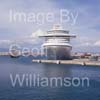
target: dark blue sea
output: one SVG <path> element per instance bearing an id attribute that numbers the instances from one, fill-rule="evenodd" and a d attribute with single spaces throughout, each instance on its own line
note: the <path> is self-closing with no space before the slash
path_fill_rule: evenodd
<path id="1" fill-rule="evenodd" d="M 100 100 L 100 66 L 89 66 L 73 65 L 49 64 L 36 63 L 32 63 L 32 57 L 26 57 L 12 58 L 8 56 L 1 56 L 0 59 L 0 100 Z M 12 85 L 10 77 L 10 74 L 14 75 L 19 74 L 19 75 L 28 74 L 33 74 L 40 75 L 40 77 L 45 77 L 49 78 L 54 77 L 63 77 L 61 78 L 67 77 L 71 78 L 75 77 L 79 78 L 88 77 L 89 79 L 89 86 L 86 86 L 86 85 L 82 87 L 81 85 L 77 86 L 73 86 L 73 85 L 66 87 L 67 86 L 62 86 L 52 87 L 48 86 L 44 87 L 40 86 L 34 86 L 30 87 L 26 86 L 25 85 L 21 87 L 18 85 L 14 87 Z"/>

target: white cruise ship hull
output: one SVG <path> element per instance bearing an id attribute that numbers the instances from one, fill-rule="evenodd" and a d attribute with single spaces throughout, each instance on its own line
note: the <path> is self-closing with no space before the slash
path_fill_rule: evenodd
<path id="1" fill-rule="evenodd" d="M 66 60 L 71 59 L 71 51 L 72 47 L 70 46 L 64 46 L 60 45 L 62 46 L 58 45 L 60 46 L 45 46 L 44 49 L 45 54 L 46 58 L 46 59 L 53 60 Z"/>

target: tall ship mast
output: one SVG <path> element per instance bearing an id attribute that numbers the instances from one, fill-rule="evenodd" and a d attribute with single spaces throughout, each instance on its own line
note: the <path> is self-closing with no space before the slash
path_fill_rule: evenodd
<path id="1" fill-rule="evenodd" d="M 59 25 L 55 25 L 52 30 L 48 31 L 47 32 L 45 35 L 41 35 L 40 37 L 44 37 L 45 39 L 45 41 L 42 46 L 43 46 L 45 55 L 47 58 L 47 59 L 54 60 L 64 60 L 71 59 L 71 55 L 72 45 L 70 44 L 70 40 L 71 38 L 75 38 L 77 36 L 73 34 L 69 34 L 69 31 L 65 30 L 62 29 Z"/>

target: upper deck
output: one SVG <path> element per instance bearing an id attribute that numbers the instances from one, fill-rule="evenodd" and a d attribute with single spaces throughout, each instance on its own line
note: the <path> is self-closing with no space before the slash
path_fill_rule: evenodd
<path id="1" fill-rule="evenodd" d="M 70 35 L 68 34 L 44 34 L 46 35 L 42 35 L 38 37 L 64 37 L 71 38 L 75 38 L 77 36 L 73 34 Z"/>
<path id="2" fill-rule="evenodd" d="M 62 29 L 61 27 L 57 25 L 58 26 L 53 26 L 55 27 L 51 30 L 46 32 L 47 33 L 39 36 L 40 37 L 58 37 L 71 38 L 75 38 L 77 36 L 74 34 L 69 34 L 69 31 L 67 30 Z"/>

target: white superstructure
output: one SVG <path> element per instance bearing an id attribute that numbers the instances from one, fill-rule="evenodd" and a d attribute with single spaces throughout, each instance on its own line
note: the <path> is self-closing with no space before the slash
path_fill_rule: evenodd
<path id="1" fill-rule="evenodd" d="M 70 56 L 70 52 L 72 48 L 71 43 L 70 45 L 70 40 L 71 38 L 75 38 L 77 36 L 73 34 L 69 34 L 69 31 L 68 31 L 61 29 L 62 28 L 58 25 L 57 25 L 50 31 L 46 31 L 48 32 L 44 35 L 43 35 L 39 37 L 44 37 L 45 39 L 45 44 L 44 42 L 43 46 L 47 51 L 47 55 L 50 56 L 52 55 L 56 55 L 56 59 L 63 59 L 64 55 L 67 56 L 66 58 L 65 56 L 66 60 L 68 56 L 69 57 Z M 62 55 L 63 56 L 60 55 L 59 57 L 59 53 L 62 52 L 66 53 L 65 54 L 61 53 Z M 53 53 L 50 53 L 51 52 Z"/>

